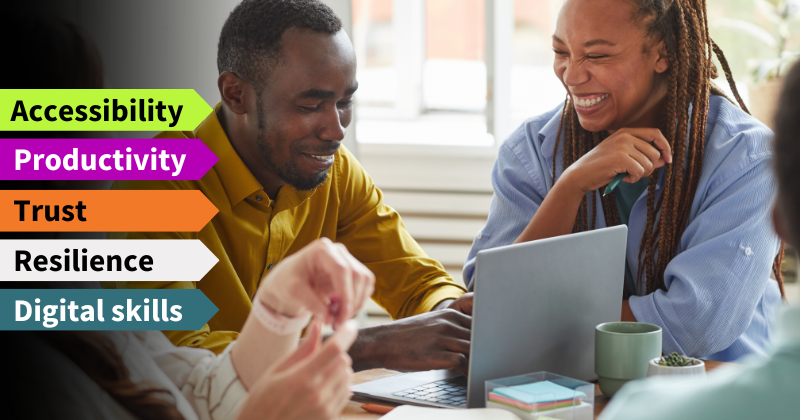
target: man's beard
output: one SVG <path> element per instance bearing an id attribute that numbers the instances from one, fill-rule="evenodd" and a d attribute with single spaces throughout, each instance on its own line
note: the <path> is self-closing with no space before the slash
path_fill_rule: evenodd
<path id="1" fill-rule="evenodd" d="M 274 137 L 267 133 L 266 126 L 266 122 L 260 109 L 258 111 L 259 119 L 258 123 L 259 131 L 259 136 L 257 140 L 257 144 L 263 160 L 268 166 L 281 180 L 290 185 L 294 186 L 297 190 L 306 191 L 312 190 L 326 181 L 329 170 L 322 171 L 316 174 L 308 175 L 302 174 L 294 158 L 287 161 L 276 161 L 275 157 L 274 149 L 270 141 L 270 137 Z M 292 146 L 291 151 L 292 156 L 296 156 L 303 152 L 318 155 L 332 155 L 339 149 L 328 149 L 324 151 Z"/>
<path id="2" fill-rule="evenodd" d="M 279 178 L 286 183 L 293 186 L 298 190 L 308 191 L 314 189 L 325 182 L 328 174 L 328 170 L 309 176 L 304 176 L 300 171 L 295 161 L 291 159 L 285 162 L 279 162 L 274 159 L 273 149 L 264 136 L 260 134 L 258 142 L 258 146 L 264 161 Z M 295 150 L 292 150 L 294 156 Z"/>

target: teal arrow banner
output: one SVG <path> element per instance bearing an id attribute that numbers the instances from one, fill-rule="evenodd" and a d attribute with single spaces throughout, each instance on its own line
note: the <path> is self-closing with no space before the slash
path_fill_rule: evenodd
<path id="1" fill-rule="evenodd" d="M 200 330 L 219 309 L 198 289 L 9 289 L 5 289 L 0 295 L 0 330 L 136 330 Z"/>

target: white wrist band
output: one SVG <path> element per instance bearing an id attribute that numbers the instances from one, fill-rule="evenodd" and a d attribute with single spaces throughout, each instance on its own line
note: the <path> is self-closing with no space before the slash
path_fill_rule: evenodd
<path id="1" fill-rule="evenodd" d="M 256 317 L 264 327 L 279 335 L 287 335 L 301 331 L 309 323 L 312 316 L 310 312 L 294 317 L 290 317 L 278 313 L 264 304 L 261 300 L 257 298 L 257 302 L 254 302 L 252 310 Z"/>

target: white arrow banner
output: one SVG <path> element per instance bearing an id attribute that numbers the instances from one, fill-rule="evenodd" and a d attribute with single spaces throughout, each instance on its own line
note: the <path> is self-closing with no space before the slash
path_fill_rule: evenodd
<path id="1" fill-rule="evenodd" d="M 102 240 L 0 240 L 0 281 L 199 281 L 219 261 L 200 240 Z"/>

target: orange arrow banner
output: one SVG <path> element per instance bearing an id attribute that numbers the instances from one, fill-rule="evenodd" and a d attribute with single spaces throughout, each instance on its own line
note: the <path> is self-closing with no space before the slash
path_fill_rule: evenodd
<path id="1" fill-rule="evenodd" d="M 30 190 L 0 190 L 0 231 L 27 232 L 198 232 L 219 212 L 214 205 L 198 190 L 58 190 L 52 191 Z"/>

